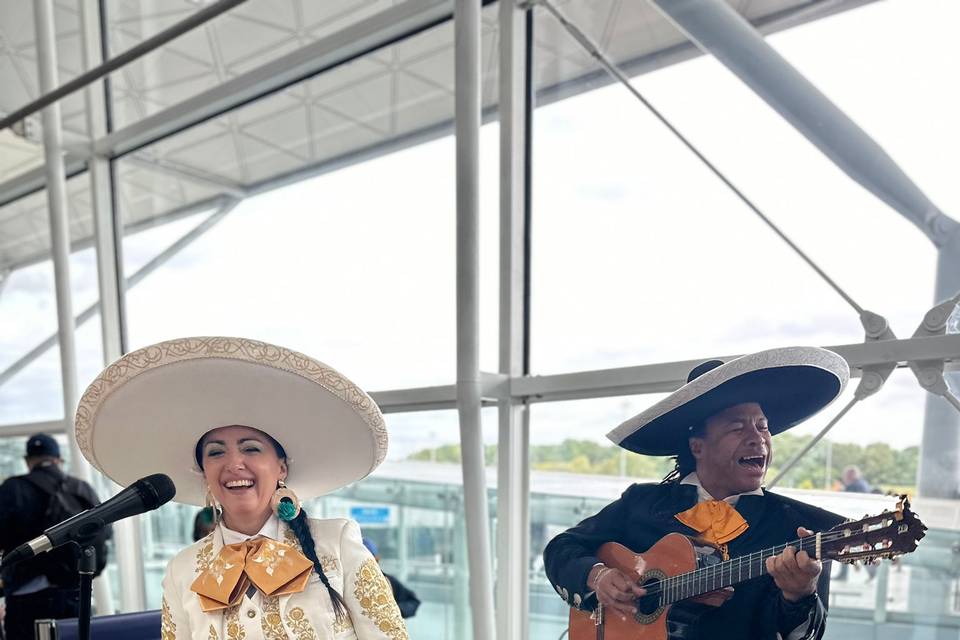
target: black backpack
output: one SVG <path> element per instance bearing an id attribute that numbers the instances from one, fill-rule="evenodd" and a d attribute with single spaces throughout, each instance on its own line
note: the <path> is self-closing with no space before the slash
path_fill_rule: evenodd
<path id="1" fill-rule="evenodd" d="M 80 494 L 77 480 L 65 475 L 59 478 L 47 473 L 32 473 L 23 477 L 49 497 L 42 518 L 42 530 L 45 530 L 75 515 L 95 506 L 89 499 Z M 65 587 L 78 585 L 77 551 L 76 545 L 65 545 L 39 555 L 31 561 L 38 573 L 46 576 L 52 585 Z M 97 564 L 96 575 L 100 574 L 106 564 L 106 554 L 105 541 L 109 534 L 107 529 L 93 544 L 97 551 Z"/>

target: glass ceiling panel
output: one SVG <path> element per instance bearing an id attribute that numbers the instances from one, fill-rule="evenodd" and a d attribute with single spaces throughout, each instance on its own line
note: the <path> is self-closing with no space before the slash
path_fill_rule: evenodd
<path id="1" fill-rule="evenodd" d="M 206 176 L 223 184 L 260 188 L 275 179 L 286 179 L 297 173 L 319 172 L 368 154 L 373 156 L 434 138 L 451 131 L 454 96 L 452 57 L 453 24 L 448 23 L 353 61 L 157 143 L 132 155 L 142 160 L 141 169 L 148 172 L 156 164 L 175 167 L 180 174 Z M 495 54 L 495 6 L 484 10 L 485 27 L 484 48 L 487 55 Z M 490 105 L 496 101 L 496 66 L 489 66 L 484 79 L 484 103 Z"/>
<path id="2" fill-rule="evenodd" d="M 165 214 L 172 208 L 204 207 L 215 191 L 233 199 L 449 133 L 453 99 L 452 30 L 447 23 L 401 41 L 221 117 L 190 128 L 137 154 L 139 178 L 125 182 L 123 198 L 147 204 L 127 222 Z M 114 91 L 114 126 L 120 129 L 286 53 L 363 20 L 375 21 L 396 2 L 272 2 L 252 0 L 110 76 Z M 639 73 L 697 54 L 648 4 L 599 0 L 587 3 L 561 3 L 570 16 L 588 26 L 591 33 L 630 73 Z M 557 26 L 541 20 L 536 37 L 540 105 L 610 81 L 590 65 L 589 56 L 566 45 L 553 49 Z M 114 55 L 198 10 L 203 3 L 109 0 L 106 5 Z M 811 9 L 802 0 L 770 0 L 733 5 L 763 29 L 774 30 L 860 4 L 860 0 L 845 0 Z M 489 114 L 496 101 L 496 3 L 483 9 L 483 100 Z M 57 15 L 64 41 L 76 40 L 76 7 L 64 5 Z M 65 108 L 67 130 L 82 130 L 81 94 L 76 94 L 77 108 Z M 148 172 L 163 174 L 162 184 L 178 175 L 190 185 L 165 185 L 162 193 L 152 189 Z M 29 14 L 0 13 L 3 25 L 24 23 Z M 129 193 L 132 184 L 147 183 L 146 194 Z M 32 127 L 32 143 L 41 139 L 37 127 Z M 0 72 L 0 81 L 20 82 Z M 75 66 L 80 55 L 71 55 L 69 62 Z"/>
<path id="3" fill-rule="evenodd" d="M 40 96 L 33 2 L 0 2 L 0 107 L 0 115 L 12 112 Z M 76 2 L 61 0 L 54 3 L 54 18 L 58 64 L 59 83 L 63 84 L 82 73 L 81 40 L 78 6 Z M 34 151 L 16 161 L 11 156 L 9 132 L 5 130 L 0 137 L 0 181 L 27 170 L 34 164 L 37 157 L 42 158 L 42 136 L 41 115 L 36 113 L 28 117 L 28 122 L 18 127 L 18 136 L 40 149 L 39 154 Z M 86 129 L 84 113 L 83 93 L 79 92 L 62 99 L 61 107 L 65 143 L 77 142 L 84 137 Z M 25 153 L 22 147 L 17 153 Z"/>
<path id="4" fill-rule="evenodd" d="M 113 76 L 115 127 L 120 128 L 186 99 L 392 6 L 392 0 L 376 0 L 360 2 L 354 0 L 294 1 L 251 0 L 221 15 L 135 62 Z M 201 2 L 171 2 L 164 0 L 107 0 L 110 46 L 113 56 L 173 25 L 207 5 Z"/>

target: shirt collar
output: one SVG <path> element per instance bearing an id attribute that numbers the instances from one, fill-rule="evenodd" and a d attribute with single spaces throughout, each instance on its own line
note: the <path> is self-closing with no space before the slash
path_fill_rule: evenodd
<path id="1" fill-rule="evenodd" d="M 271 515 L 257 534 L 253 535 L 247 535 L 227 528 L 221 521 L 220 526 L 224 546 L 246 541 L 257 536 L 261 536 L 275 540 L 278 540 L 279 534 L 279 518 L 274 514 Z"/>
<path id="2" fill-rule="evenodd" d="M 694 485 L 697 489 L 698 503 L 707 501 L 716 500 L 703 487 L 696 472 L 692 472 L 681 480 L 680 485 Z M 751 491 L 726 497 L 722 500 L 735 507 L 740 497 L 746 495 L 763 495 L 763 489 L 759 488 Z"/>

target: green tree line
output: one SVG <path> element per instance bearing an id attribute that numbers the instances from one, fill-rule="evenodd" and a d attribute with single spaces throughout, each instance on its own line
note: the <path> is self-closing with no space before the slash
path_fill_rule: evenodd
<path id="1" fill-rule="evenodd" d="M 852 443 L 842 443 L 823 440 L 814 447 L 788 474 L 780 483 L 781 486 L 804 488 L 838 488 L 842 470 L 849 465 L 856 465 L 870 484 L 881 490 L 911 490 L 915 484 L 919 449 L 915 446 L 899 450 L 891 448 L 887 443 L 872 443 L 864 446 Z M 673 468 L 673 459 L 638 455 L 613 445 L 604 445 L 592 441 L 568 439 L 558 444 L 530 446 L 531 467 L 536 470 L 633 477 L 643 479 L 660 479 Z M 771 479 L 811 441 L 811 436 L 799 436 L 786 433 L 777 436 L 774 441 L 774 459 L 767 475 L 767 481 Z M 455 443 L 434 448 L 424 449 L 409 456 L 410 460 L 450 463 L 461 463 L 460 446 Z M 485 460 L 488 466 L 496 464 L 496 445 L 486 445 Z M 830 459 L 830 470 L 827 474 L 828 454 Z"/>

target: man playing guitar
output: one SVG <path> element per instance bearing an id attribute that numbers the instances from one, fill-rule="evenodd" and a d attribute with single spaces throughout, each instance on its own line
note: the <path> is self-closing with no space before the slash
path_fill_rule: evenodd
<path id="1" fill-rule="evenodd" d="M 596 611 L 598 600 L 604 617 L 616 616 L 643 624 L 645 615 L 658 616 L 657 611 L 639 611 L 647 592 L 636 579 L 644 570 L 644 560 L 638 556 L 635 574 L 607 566 L 598 558 L 600 546 L 613 541 L 639 554 L 647 551 L 667 534 L 678 533 L 699 539 L 698 565 L 743 556 L 833 527 L 843 520 L 840 516 L 762 489 L 762 483 L 773 458 L 772 436 L 792 427 L 822 409 L 840 394 L 850 374 L 844 359 L 824 349 L 792 347 L 751 354 L 728 362 L 712 361 L 696 366 L 683 387 L 612 431 L 607 437 L 624 448 L 645 455 L 675 455 L 676 467 L 660 484 L 633 484 L 617 501 L 551 540 L 543 553 L 547 575 L 559 594 L 576 610 Z M 766 558 L 751 579 L 697 598 L 696 617 L 668 622 L 665 635 L 630 634 L 630 638 L 700 638 L 714 640 L 815 640 L 824 635 L 829 574 L 811 554 L 788 545 L 781 553 Z"/>

